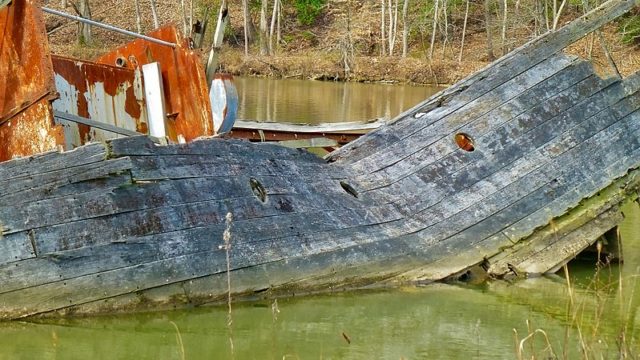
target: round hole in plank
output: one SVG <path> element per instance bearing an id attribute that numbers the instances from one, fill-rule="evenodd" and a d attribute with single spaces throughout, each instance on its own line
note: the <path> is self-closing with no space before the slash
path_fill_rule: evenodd
<path id="1" fill-rule="evenodd" d="M 355 197 L 356 198 L 358 198 L 358 193 L 356 189 L 346 182 L 344 181 L 340 181 L 340 184 L 343 189 L 349 194 Z"/>
<path id="2" fill-rule="evenodd" d="M 250 178 L 250 185 L 253 192 L 256 197 L 262 202 L 266 202 L 267 196 L 266 190 L 262 184 L 256 179 L 254 178 Z"/>
<path id="3" fill-rule="evenodd" d="M 455 135 L 455 141 L 459 148 L 466 151 L 470 152 L 475 150 L 475 148 L 473 140 L 470 136 L 464 133 L 459 133 Z"/>

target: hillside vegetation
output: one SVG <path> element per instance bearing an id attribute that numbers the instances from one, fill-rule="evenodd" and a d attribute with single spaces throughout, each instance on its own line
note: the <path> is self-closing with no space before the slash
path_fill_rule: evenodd
<path id="1" fill-rule="evenodd" d="M 233 0 L 227 4 L 230 21 L 220 53 L 221 70 L 238 75 L 267 76 L 332 80 L 406 82 L 424 84 L 449 84 L 458 80 L 534 37 L 572 20 L 598 4 L 594 1 L 512 0 L 487 0 L 479 1 L 453 0 L 435 0 L 428 2 L 412 0 L 263 0 L 245 0 L 249 14 L 248 29 L 248 45 L 245 52 L 244 0 Z M 635 12 L 604 28 L 602 34 L 590 34 L 567 51 L 591 59 L 604 73 L 612 70 L 605 53 L 606 48 L 620 71 L 625 75 L 640 69 L 640 54 L 636 45 L 636 37 L 640 32 L 640 20 Z M 54 52 L 79 57 L 90 58 L 128 40 L 125 36 L 93 28 L 91 41 L 77 41 L 78 28 L 74 22 L 47 16 L 47 25 Z M 208 19 L 208 27 L 202 52 L 205 59 L 215 28 L 220 2 L 207 0 L 159 1 L 155 0 L 160 25 L 174 23 L 181 29 L 189 29 L 191 10 L 194 21 Z M 137 31 L 135 0 L 88 0 L 93 19 Z M 144 33 L 154 28 L 150 0 L 139 0 L 140 28 Z M 73 12 L 76 4 L 68 0 L 66 11 Z M 47 6 L 62 8 L 57 0 Z"/>

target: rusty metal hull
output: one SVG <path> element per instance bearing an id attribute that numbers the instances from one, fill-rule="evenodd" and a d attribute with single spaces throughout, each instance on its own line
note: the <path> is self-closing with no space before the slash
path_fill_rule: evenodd
<path id="1" fill-rule="evenodd" d="M 54 126 L 52 112 L 47 106 L 47 102 L 56 96 L 52 67 L 42 14 L 39 9 L 40 1 L 16 1 L 0 10 L 0 28 L 3 32 L 0 42 L 0 114 L 0 161 L 19 156 L 25 156 L 52 149 L 63 142 L 59 127 Z"/>
<path id="2" fill-rule="evenodd" d="M 154 62 L 160 63 L 166 101 L 165 106 L 170 120 L 167 127 L 167 136 L 173 141 L 180 139 L 190 141 L 201 136 L 214 135 L 214 131 L 209 92 L 203 67 L 197 54 L 189 49 L 187 40 L 180 37 L 175 27 L 169 26 L 152 31 L 149 35 L 155 38 L 178 44 L 176 49 L 142 40 L 135 40 L 97 59 L 98 63 L 113 65 L 118 64 L 130 69 Z"/>
<path id="3" fill-rule="evenodd" d="M 146 111 L 144 103 L 143 80 L 138 68 L 134 69 L 124 68 L 57 56 L 52 57 L 56 88 L 59 93 L 59 98 L 53 102 L 54 110 L 70 114 L 77 115 L 111 125 L 145 134 L 148 130 Z M 115 134 L 80 124 L 66 122 L 64 126 L 65 142 L 65 149 L 71 149 L 92 141 L 102 141 L 117 137 Z"/>

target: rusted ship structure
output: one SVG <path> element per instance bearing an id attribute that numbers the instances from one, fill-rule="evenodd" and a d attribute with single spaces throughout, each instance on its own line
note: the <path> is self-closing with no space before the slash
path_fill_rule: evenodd
<path id="1" fill-rule="evenodd" d="M 11 319 L 42 314 L 93 313 L 203 304 L 220 301 L 226 297 L 228 275 L 233 298 L 277 296 L 338 289 L 462 278 L 478 273 L 493 276 L 537 274 L 554 271 L 598 240 L 615 243 L 615 228 L 622 220 L 621 203 L 636 198 L 640 182 L 640 73 L 626 78 L 598 75 L 588 61 L 563 53 L 564 48 L 633 8 L 634 1 L 612 0 L 564 27 L 532 41 L 466 79 L 409 110 L 390 123 L 354 141 L 322 159 L 304 151 L 274 145 L 199 136 L 213 135 L 208 104 L 197 103 L 208 96 L 195 66 L 193 79 L 172 85 L 171 63 L 194 61 L 176 33 L 152 35 L 175 44 L 175 48 L 154 44 L 118 49 L 95 65 L 49 55 L 39 5 L 27 0 L 15 0 L 0 12 L 4 32 L 0 49 L 0 72 L 7 76 L 0 84 L 0 187 L 0 318 Z M 166 103 L 164 133 L 170 144 L 158 144 L 157 136 L 101 136 L 102 128 L 153 135 L 148 122 L 147 77 L 140 86 L 138 65 L 156 63 L 173 102 Z M 116 87 L 104 87 L 106 79 L 121 79 Z"/>

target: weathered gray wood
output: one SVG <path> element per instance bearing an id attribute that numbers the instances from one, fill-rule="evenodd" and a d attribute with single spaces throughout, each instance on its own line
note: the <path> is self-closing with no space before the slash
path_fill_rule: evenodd
<path id="1" fill-rule="evenodd" d="M 504 143 L 517 142 L 519 135 L 558 115 L 563 111 L 571 111 L 582 98 L 589 97 L 611 83 L 591 77 L 550 98 L 525 112 L 519 114 L 511 120 L 506 119 L 502 125 L 495 128 L 486 135 L 465 126 L 463 132 L 473 135 L 475 140 L 477 151 L 484 153 L 496 152 L 496 143 Z M 442 164 L 448 160 L 444 157 L 470 157 L 476 154 L 467 154 L 460 151 L 452 140 L 452 136 L 445 136 L 433 145 L 417 152 L 404 160 L 391 166 L 366 175 L 361 175 L 356 179 L 360 185 L 368 189 L 380 188 L 399 180 L 413 173 L 422 171 L 435 162 L 439 161 L 438 165 Z"/>
<path id="2" fill-rule="evenodd" d="M 357 171 L 383 168 L 408 156 L 418 150 L 435 142 L 443 136 L 454 135 L 453 131 L 517 97 L 523 92 L 527 91 L 538 84 L 552 77 L 567 67 L 572 67 L 576 59 L 572 57 L 562 56 L 555 56 L 533 67 L 531 70 L 515 76 L 511 75 L 508 80 L 493 90 L 462 106 L 454 112 L 444 116 L 438 121 L 414 131 L 405 137 L 400 137 L 398 141 L 384 146 L 384 151 L 377 151 L 362 159 L 352 163 L 353 168 Z M 406 144 L 415 144 L 415 147 L 407 147 Z"/>
<path id="3" fill-rule="evenodd" d="M 0 264 L 2 264 L 33 258 L 36 256 L 36 251 L 33 246 L 31 234 L 27 232 L 17 234 L 1 236 L 0 239 L 0 243 L 2 247 L 2 251 L 0 254 Z M 0 228 L 2 227 L 0 223 Z"/>
<path id="4" fill-rule="evenodd" d="M 594 9 L 580 18 L 554 32 L 550 32 L 525 44 L 478 72 L 472 75 L 398 116 L 392 126 L 383 127 L 373 132 L 371 136 L 358 139 L 331 154 L 330 160 L 345 163 L 351 163 L 363 158 L 376 151 L 387 146 L 404 137 L 403 133 L 414 133 L 421 123 L 425 126 L 429 125 L 443 116 L 486 93 L 518 74 L 528 69 L 605 24 L 627 12 L 636 5 L 636 1 L 626 1 L 609 1 Z M 435 110 L 439 112 L 426 121 L 421 117 L 415 120 L 414 116 L 419 113 L 429 113 Z"/>
<path id="5" fill-rule="evenodd" d="M 20 158 L 4 162 L 0 164 L 0 179 L 3 181 L 22 178 L 59 170 L 68 166 L 79 166 L 94 163 L 103 160 L 106 156 L 106 150 L 103 144 L 96 143 L 81 147 L 63 154 L 59 152 L 49 152 L 28 157 Z"/>
<path id="6" fill-rule="evenodd" d="M 100 311 L 122 307 L 148 307 L 150 303 L 190 302 L 194 304 L 216 301 L 226 293 L 227 260 L 223 239 L 227 213 L 232 213 L 230 263 L 235 297 L 266 290 L 270 293 L 321 291 L 336 287 L 444 279 L 488 261 L 497 274 L 510 262 L 535 273 L 554 269 L 583 248 L 593 239 L 620 221 L 618 205 L 627 198 L 637 196 L 640 183 L 640 148 L 640 74 L 621 80 L 599 78 L 586 62 L 557 53 L 567 42 L 630 7 L 629 2 L 615 0 L 599 8 L 608 14 L 601 19 L 587 18 L 511 54 L 488 69 L 411 110 L 391 126 L 385 127 L 334 156 L 330 165 L 308 152 L 238 141 L 210 138 L 186 144 L 156 145 L 144 137 L 114 139 L 107 144 L 84 147 L 70 153 L 54 153 L 0 163 L 0 219 L 4 236 L 0 240 L 0 319 L 54 311 L 71 312 L 79 308 Z M 452 137 L 458 132 L 468 133 L 474 140 L 475 152 L 458 149 Z M 551 222 L 561 223 L 560 237 L 549 232 Z"/>
<path id="7" fill-rule="evenodd" d="M 45 187 L 52 188 L 58 187 L 70 183 L 85 181 L 120 173 L 125 172 L 131 169 L 131 163 L 129 158 L 120 158 L 107 161 L 94 162 L 85 165 L 75 166 L 67 166 L 61 165 L 58 170 L 29 176 L 23 179 L 17 180 L 13 179 L 9 180 L 0 180 L 0 199 L 6 195 L 10 195 L 22 192 L 27 192 L 34 188 L 41 188 Z M 0 200 L 0 206 L 4 204 Z"/>

